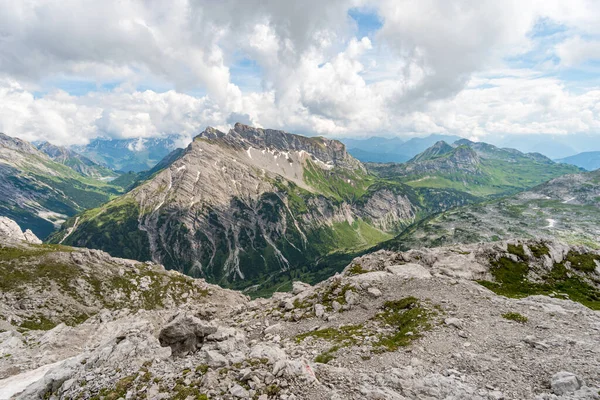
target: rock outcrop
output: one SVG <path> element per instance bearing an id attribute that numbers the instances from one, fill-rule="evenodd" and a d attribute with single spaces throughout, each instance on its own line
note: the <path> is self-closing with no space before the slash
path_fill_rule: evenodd
<path id="1" fill-rule="evenodd" d="M 208 302 L 189 301 L 183 304 L 145 310 L 107 309 L 74 326 L 59 325 L 48 331 L 28 330 L 25 336 L 7 324 L 0 336 L 0 398 L 124 398 L 157 399 L 165 398 L 290 400 L 295 399 L 507 399 L 568 400 L 599 399 L 600 380 L 598 358 L 600 321 L 598 295 L 600 253 L 581 247 L 573 247 L 556 242 L 514 241 L 394 253 L 382 250 L 356 259 L 341 273 L 313 286 L 295 281 L 290 293 L 276 293 L 270 298 L 250 301 L 243 296 L 212 286 Z M 565 277 L 576 292 L 559 283 Z M 517 290 L 528 290 L 528 297 Z"/>
<path id="2" fill-rule="evenodd" d="M 17 240 L 21 240 L 29 243 L 36 244 L 41 244 L 42 242 L 32 231 L 28 229 L 23 232 L 20 227 L 16 222 L 9 218 L 0 216 L 0 236 L 6 237 Z"/>

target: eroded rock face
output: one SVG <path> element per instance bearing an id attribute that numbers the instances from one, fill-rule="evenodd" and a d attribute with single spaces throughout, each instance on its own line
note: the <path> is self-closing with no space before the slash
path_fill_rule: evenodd
<path id="1" fill-rule="evenodd" d="M 7 217 L 0 216 L 0 236 L 8 237 L 16 240 L 20 240 L 35 244 L 41 244 L 42 242 L 32 231 L 28 229 L 23 232 L 20 227 L 16 222 L 11 219 Z"/>
<path id="2" fill-rule="evenodd" d="M 171 348 L 173 355 L 184 355 L 188 353 L 197 351 L 202 345 L 206 337 L 218 331 L 217 328 L 207 322 L 188 314 L 178 316 L 170 323 L 161 330 L 159 335 L 159 339 L 161 346 Z"/>

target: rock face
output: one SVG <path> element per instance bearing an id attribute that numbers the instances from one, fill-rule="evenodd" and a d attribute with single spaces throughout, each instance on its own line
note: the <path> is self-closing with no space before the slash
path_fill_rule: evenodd
<path id="1" fill-rule="evenodd" d="M 506 399 L 569 400 L 599 399 L 600 379 L 598 360 L 600 315 L 579 302 L 598 308 L 597 300 L 590 302 L 572 293 L 573 301 L 562 297 L 560 290 L 544 295 L 508 298 L 494 292 L 509 293 L 511 263 L 527 262 L 527 275 L 515 286 L 531 291 L 554 284 L 544 276 L 551 271 L 553 280 L 560 280 L 559 271 L 569 274 L 571 286 L 577 285 L 580 294 L 585 292 L 583 284 L 595 285 L 599 274 L 590 268 L 598 253 L 585 248 L 568 246 L 557 242 L 510 242 L 399 252 L 380 251 L 357 258 L 341 273 L 313 286 L 295 282 L 292 291 L 250 301 L 234 292 L 211 286 L 207 303 L 194 299 L 181 304 L 135 311 L 124 302 L 120 308 L 102 310 L 82 323 L 20 333 L 14 325 L 4 324 L 0 336 L 0 398 L 34 399 L 43 398 L 205 399 L 318 400 L 343 399 Z M 10 303 L 16 313 L 19 303 Z M 41 303 L 36 311 L 50 305 Z M 523 264 L 514 269 L 523 272 Z"/>
<path id="2" fill-rule="evenodd" d="M 265 282 L 270 274 L 315 264 L 317 259 L 334 251 L 358 251 L 390 238 L 392 234 L 414 221 L 417 211 L 423 209 L 417 194 L 408 187 L 385 184 L 368 175 L 363 165 L 346 153 L 344 145 L 337 141 L 318 137 L 310 138 L 274 130 L 254 128 L 237 123 L 228 134 L 209 127 L 196 137 L 186 150 L 160 173 L 128 194 L 77 220 L 73 219 L 66 224 L 64 234 L 54 239 L 72 245 L 99 248 L 117 256 L 153 261 L 196 277 L 203 277 L 215 282 L 235 284 L 239 287 Z"/>
<path id="3" fill-rule="evenodd" d="M 41 244 L 42 242 L 32 231 L 28 229 L 24 232 L 21 229 L 17 223 L 9 218 L 0 216 L 0 236 L 8 237 L 16 240 L 20 240 L 35 244 Z"/>

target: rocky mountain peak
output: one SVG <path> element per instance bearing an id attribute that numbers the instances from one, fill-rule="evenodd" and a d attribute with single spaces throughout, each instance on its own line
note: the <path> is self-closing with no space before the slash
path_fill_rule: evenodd
<path id="1" fill-rule="evenodd" d="M 0 133 L 0 148 L 5 148 L 15 150 L 21 152 L 39 155 L 39 153 L 35 147 L 30 143 L 26 141 L 22 140 L 18 138 L 9 136 L 3 133 Z"/>
<path id="2" fill-rule="evenodd" d="M 408 162 L 416 162 L 429 160 L 443 155 L 449 153 L 453 151 L 453 147 L 448 144 L 444 141 L 439 141 L 435 143 L 435 144 L 413 158 Z"/>
<path id="3" fill-rule="evenodd" d="M 208 127 L 194 139 L 219 140 L 231 146 L 239 146 L 245 150 L 251 147 L 263 150 L 276 150 L 282 152 L 305 152 L 324 163 L 339 167 L 364 171 L 363 165 L 347 153 L 345 145 L 339 141 L 320 137 L 310 137 L 289 133 L 279 130 L 257 128 L 237 122 L 227 134 L 212 127 Z"/>

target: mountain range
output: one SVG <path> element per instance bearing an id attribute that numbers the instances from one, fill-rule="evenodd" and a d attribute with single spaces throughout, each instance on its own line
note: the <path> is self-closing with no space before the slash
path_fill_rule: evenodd
<path id="1" fill-rule="evenodd" d="M 115 171 L 128 172 L 140 172 L 148 170 L 152 168 L 160 161 L 171 152 L 177 148 L 179 143 L 183 142 L 180 136 L 175 135 L 171 135 L 160 138 L 111 139 L 103 138 L 98 138 L 93 140 L 86 145 L 82 145 L 72 146 L 71 149 L 77 153 L 84 156 L 98 164 L 103 165 Z"/>
<path id="2" fill-rule="evenodd" d="M 572 165 L 557 163 L 544 156 L 467 140 L 437 141 L 403 163 L 361 163 L 338 141 L 237 124 L 227 133 L 208 127 L 184 149 L 174 149 L 145 171 L 122 174 L 67 149 L 0 136 L 0 398 L 15 399 L 260 399 L 384 399 L 428 398 L 572 400 L 600 399 L 597 359 L 600 300 L 600 171 L 586 172 Z M 43 244 L 35 232 L 51 233 Z"/>
<path id="3" fill-rule="evenodd" d="M 209 127 L 197 137 L 182 153 L 175 153 L 163 169 L 125 195 L 69 220 L 51 240 L 66 244 L 103 249 L 116 256 L 155 261 L 193 276 L 201 276 L 220 284 L 246 287 L 254 284 L 266 286 L 273 275 L 302 273 L 322 277 L 343 266 L 351 256 L 393 236 L 422 216 L 474 201 L 473 196 L 446 189 L 413 189 L 401 183 L 384 181 L 368 174 L 364 165 L 348 154 L 341 142 L 318 137 L 310 138 L 268 129 L 262 130 L 237 123 L 228 134 Z"/>
<path id="4" fill-rule="evenodd" d="M 405 162 L 428 148 L 439 141 L 453 142 L 462 138 L 458 136 L 433 134 L 424 138 L 417 137 L 406 140 L 399 138 L 387 138 L 373 137 L 366 139 L 357 139 L 343 138 L 339 140 L 346 145 L 349 153 L 358 159 L 363 162 L 376 162 L 380 163 L 395 162 Z"/>
<path id="5" fill-rule="evenodd" d="M 568 157 L 557 160 L 555 161 L 559 162 L 574 165 L 589 171 L 600 169 L 600 151 L 592 151 L 590 152 L 585 152 L 581 153 Z"/>
<path id="6" fill-rule="evenodd" d="M 28 142 L 0 133 L 0 216 L 12 217 L 23 229 L 30 229 L 41 238 L 45 238 L 57 229 L 68 218 L 86 209 L 99 206 L 115 196 L 123 193 L 123 188 L 100 179 L 116 174 L 109 170 L 62 149 L 46 145 L 40 145 L 43 152 Z M 45 152 L 50 153 L 55 159 L 48 156 Z M 87 176 L 82 175 L 79 171 L 85 172 Z"/>
<path id="7" fill-rule="evenodd" d="M 401 182 L 412 187 L 450 188 L 481 197 L 505 195 L 532 187 L 555 177 L 570 173 L 580 172 L 579 168 L 571 165 L 559 164 L 538 153 L 522 153 L 517 150 L 500 148 L 489 144 L 461 139 L 451 144 L 441 141 L 405 163 L 367 164 L 368 169 L 382 178 Z"/>

